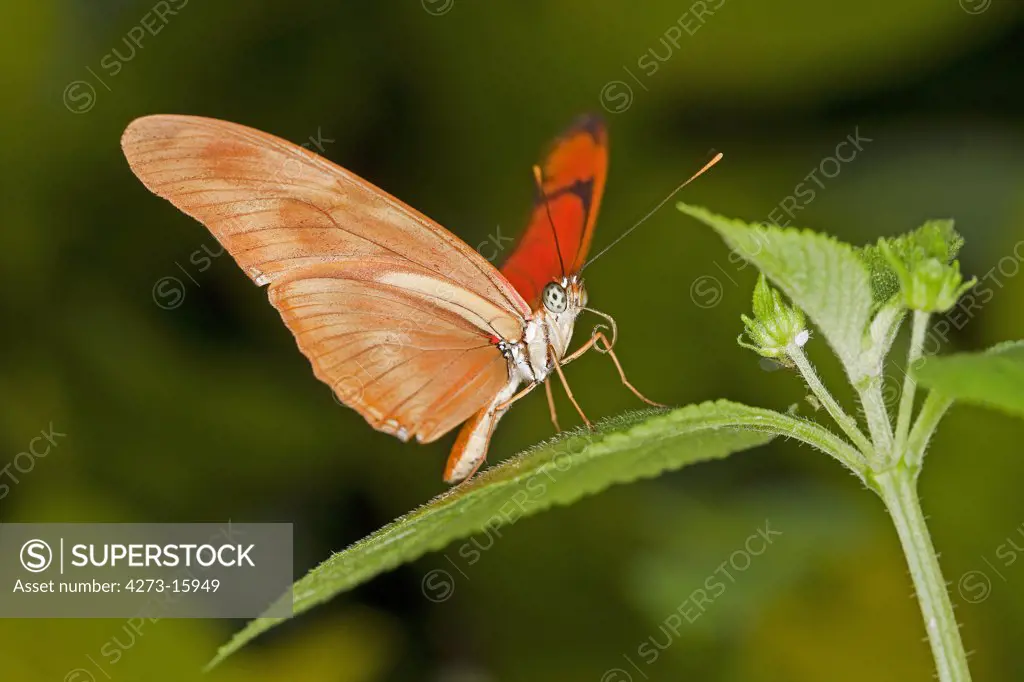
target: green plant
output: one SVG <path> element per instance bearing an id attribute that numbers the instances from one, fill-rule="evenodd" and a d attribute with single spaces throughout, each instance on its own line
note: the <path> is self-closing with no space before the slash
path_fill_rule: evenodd
<path id="1" fill-rule="evenodd" d="M 907 366 L 919 365 L 931 314 L 948 310 L 974 281 L 963 282 L 955 256 L 963 242 L 949 221 L 932 221 L 910 234 L 858 249 L 814 232 L 751 225 L 717 216 L 703 209 L 679 203 L 678 209 L 714 228 L 731 248 L 762 271 L 753 295 L 753 317 L 744 316 L 740 345 L 797 370 L 846 438 L 811 419 L 722 401 L 674 409 L 636 412 L 600 423 L 594 432 L 569 432 L 493 467 L 324 561 L 298 582 L 282 599 L 292 599 L 296 615 L 392 568 L 474 533 L 489 533 L 551 506 L 568 504 L 617 483 L 628 482 L 760 445 L 777 436 L 796 439 L 834 457 L 879 495 L 892 518 L 904 550 L 922 610 L 940 681 L 963 682 L 971 679 L 952 608 L 918 500 L 916 483 L 928 443 L 955 392 L 987 394 L 965 377 L 976 371 L 975 362 L 1004 363 L 986 371 L 996 375 L 1012 364 L 1019 383 L 1004 382 L 992 402 L 1024 414 L 1019 378 L 1024 376 L 1024 346 L 1005 346 L 983 359 L 951 357 L 945 366 L 929 361 L 921 371 L 922 379 L 942 388 L 927 395 L 914 419 L 916 384 L 912 372 L 907 374 L 896 414 L 892 416 L 883 399 L 884 365 L 907 312 L 913 318 Z M 867 430 L 837 402 L 818 376 L 804 350 L 812 337 L 806 321 L 812 321 L 839 359 L 863 409 Z M 251 622 L 218 652 L 214 665 L 281 620 L 262 617 Z"/>
<path id="2" fill-rule="evenodd" d="M 880 496 L 896 527 L 913 580 L 941 682 L 967 682 L 971 676 L 951 603 L 917 496 L 917 482 L 929 440 L 953 400 L 937 390 L 928 394 L 914 420 L 916 381 L 913 374 L 921 360 L 931 314 L 948 311 L 976 280 L 963 281 L 955 256 L 963 242 L 950 221 L 932 221 L 908 234 L 859 249 L 810 231 L 744 224 L 715 215 L 701 208 L 678 204 L 679 210 L 713 227 L 735 251 L 762 271 L 753 298 L 754 319 L 742 318 L 750 341 L 741 345 L 797 369 L 815 397 L 847 437 L 851 451 L 831 451 L 828 443 L 816 443 L 818 448 L 830 452 Z M 809 338 L 802 313 L 814 321 L 840 361 L 863 409 L 868 433 L 842 407 L 819 378 L 803 349 Z M 896 415 L 891 415 L 882 395 L 886 361 L 900 327 L 908 312 L 913 316 L 907 366 Z M 767 284 L 770 279 L 795 304 L 792 308 Z"/>

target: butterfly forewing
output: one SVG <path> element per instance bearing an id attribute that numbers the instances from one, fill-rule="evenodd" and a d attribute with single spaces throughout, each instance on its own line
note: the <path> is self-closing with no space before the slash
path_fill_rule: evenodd
<path id="1" fill-rule="evenodd" d="M 541 293 L 546 283 L 579 272 L 588 253 L 607 175 L 607 133 L 602 120 L 592 114 L 580 118 L 555 141 L 542 166 L 543 194 L 538 193 L 528 226 L 519 243 L 501 268 L 502 272 L 530 305 L 535 308 L 539 305 Z"/>
<path id="2" fill-rule="evenodd" d="M 269 283 L 294 268 L 341 258 L 386 257 L 419 265 L 501 306 L 527 316 L 530 308 L 484 258 L 438 224 L 373 185 L 306 149 L 271 135 L 233 123 L 194 116 L 158 115 L 134 120 L 122 135 L 122 147 L 133 171 L 149 189 L 207 226 L 252 279 L 260 284 Z"/>

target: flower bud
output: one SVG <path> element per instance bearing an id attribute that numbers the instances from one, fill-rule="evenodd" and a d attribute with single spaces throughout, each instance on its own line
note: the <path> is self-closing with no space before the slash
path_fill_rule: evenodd
<path id="1" fill-rule="evenodd" d="M 762 273 L 755 287 L 752 300 L 753 318 L 741 315 L 746 335 L 752 343 L 744 342 L 742 333 L 738 339 L 739 346 L 752 350 L 765 357 L 776 359 L 785 364 L 789 364 L 787 358 L 787 349 L 791 344 L 801 348 L 810 337 L 803 311 L 787 305 L 778 291 L 771 288 Z"/>
<path id="2" fill-rule="evenodd" d="M 905 308 L 929 312 L 944 312 L 952 308 L 963 293 L 975 285 L 977 279 L 973 278 L 965 283 L 960 272 L 959 262 L 955 260 L 948 264 L 936 257 L 900 259 L 887 245 L 883 244 L 883 252 L 899 279 L 903 301 Z"/>

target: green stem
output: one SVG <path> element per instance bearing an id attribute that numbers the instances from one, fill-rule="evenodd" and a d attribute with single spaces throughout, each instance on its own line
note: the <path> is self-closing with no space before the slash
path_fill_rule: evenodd
<path id="1" fill-rule="evenodd" d="M 954 400 L 932 389 L 923 404 L 918 417 L 908 437 L 904 457 L 905 462 L 908 467 L 915 470 L 921 466 L 926 448 L 940 421 Z"/>
<path id="2" fill-rule="evenodd" d="M 965 653 L 951 603 L 918 499 L 915 481 L 916 470 L 898 465 L 874 476 L 877 488 L 893 520 L 904 551 L 919 601 L 940 682 L 971 682 Z"/>
<path id="3" fill-rule="evenodd" d="M 869 459 L 873 457 L 874 449 L 871 443 L 858 428 L 855 420 L 847 414 L 832 396 L 819 378 L 802 349 L 794 344 L 790 344 L 785 350 L 790 359 L 797 367 L 810 389 L 824 406 L 833 419 L 847 435 L 858 449 Z"/>
<path id="4" fill-rule="evenodd" d="M 879 376 L 868 378 L 865 386 L 857 388 L 858 392 L 875 449 L 875 462 L 876 466 L 882 465 L 889 460 L 893 452 L 893 433 L 889 415 L 882 393 L 882 383 Z"/>
<path id="5" fill-rule="evenodd" d="M 913 316 L 912 333 L 897 420 L 895 452 L 903 452 L 908 438 L 915 397 L 916 381 L 912 378 L 911 373 L 916 362 L 921 358 L 924 341 L 930 316 L 929 312 L 915 310 Z"/>

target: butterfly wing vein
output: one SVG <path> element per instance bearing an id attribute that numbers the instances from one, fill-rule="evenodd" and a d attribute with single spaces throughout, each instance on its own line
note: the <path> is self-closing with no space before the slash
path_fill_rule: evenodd
<path id="1" fill-rule="evenodd" d="M 494 345 L 495 339 L 520 339 L 530 309 L 523 297 L 486 259 L 436 223 L 371 184 L 303 148 L 270 135 L 232 123 L 192 116 L 151 116 L 134 121 L 123 134 L 122 146 L 133 171 L 149 189 L 205 225 L 255 283 L 270 284 L 268 294 L 320 379 L 378 430 L 429 443 L 475 414 L 509 381 L 507 362 Z"/>

